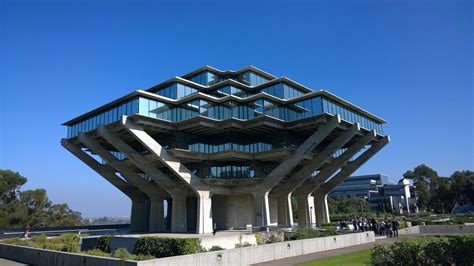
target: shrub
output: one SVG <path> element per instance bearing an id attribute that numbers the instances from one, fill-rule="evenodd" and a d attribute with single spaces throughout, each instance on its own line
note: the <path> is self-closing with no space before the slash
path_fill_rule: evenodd
<path id="1" fill-rule="evenodd" d="M 121 259 L 125 260 L 129 259 L 131 255 L 130 254 L 126 248 L 119 248 L 113 252 L 112 257 Z"/>
<path id="2" fill-rule="evenodd" d="M 290 240 L 296 240 L 312 238 L 328 236 L 334 235 L 338 234 L 334 231 L 320 231 L 309 228 L 300 228 L 293 232 L 286 232 L 285 235 L 285 239 Z"/>
<path id="3" fill-rule="evenodd" d="M 372 252 L 372 265 L 412 265 L 416 262 L 422 265 L 474 265 L 474 255 L 472 251 L 474 248 L 474 236 L 450 236 L 448 237 L 432 237 L 414 238 L 396 242 L 392 245 L 388 246 L 384 246 L 376 245 Z"/>
<path id="4" fill-rule="evenodd" d="M 140 237 L 137 241 L 134 248 L 133 254 L 151 255 L 158 258 L 165 257 L 181 255 L 197 253 L 201 250 L 200 241 L 198 238 L 172 238 L 150 237 Z"/>
<path id="5" fill-rule="evenodd" d="M 129 259 L 132 260 L 139 261 L 146 260 L 155 259 L 155 257 L 150 255 L 143 255 L 141 254 L 137 255 L 131 254 Z"/>
<path id="6" fill-rule="evenodd" d="M 394 257 L 391 250 L 388 246 L 382 245 L 378 245 L 378 244 L 374 246 L 374 247 L 371 254 L 371 259 L 372 265 L 377 266 L 382 266 L 387 265 L 387 266 L 391 265 L 395 265 L 396 262 L 392 260 Z"/>
<path id="7" fill-rule="evenodd" d="M 265 244 L 264 237 L 262 233 L 261 232 L 257 232 L 255 235 L 257 245 L 261 245 Z"/>
<path id="8" fill-rule="evenodd" d="M 109 234 L 107 234 L 99 237 L 97 241 L 97 245 L 96 248 L 104 252 L 109 253 L 110 253 L 110 238 L 113 237 Z"/>
<path id="9" fill-rule="evenodd" d="M 81 253 L 89 255 L 99 256 L 106 257 L 110 257 L 110 254 L 102 251 L 103 250 L 95 249 L 91 249 L 93 250 L 83 251 Z"/>
<path id="10" fill-rule="evenodd" d="M 7 244 L 17 245 L 21 245 L 23 241 L 18 237 L 14 237 L 16 238 L 10 238 L 2 240 L 2 242 L 6 243 Z"/>
<path id="11" fill-rule="evenodd" d="M 49 239 L 43 234 L 38 236 L 34 236 L 29 240 L 25 241 L 28 246 L 39 248 L 46 249 L 55 250 L 67 252 L 77 253 L 79 250 L 78 246 L 79 238 L 76 234 L 64 234 L 58 237 L 50 238 Z M 28 243 L 32 244 L 33 245 L 28 245 Z"/>
<path id="12" fill-rule="evenodd" d="M 235 248 L 249 247 L 253 245 L 247 242 L 242 242 L 244 243 L 239 243 L 235 244 Z"/>
<path id="13" fill-rule="evenodd" d="M 219 246 L 213 246 L 207 251 L 214 251 L 225 250 L 225 249 Z"/>

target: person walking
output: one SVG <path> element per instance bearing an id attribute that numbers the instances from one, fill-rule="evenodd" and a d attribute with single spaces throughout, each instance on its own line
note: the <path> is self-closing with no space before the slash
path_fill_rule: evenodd
<path id="1" fill-rule="evenodd" d="M 355 216 L 350 217 L 352 218 L 352 222 L 353 226 L 354 229 L 352 230 L 357 231 L 357 221 Z"/>
<path id="2" fill-rule="evenodd" d="M 385 235 L 386 225 L 384 220 L 382 219 L 380 223 L 380 233 L 382 236 Z"/>
<path id="3" fill-rule="evenodd" d="M 217 227 L 215 222 L 213 225 L 213 235 L 214 237 L 216 233 L 216 229 Z"/>
<path id="4" fill-rule="evenodd" d="M 398 237 L 398 229 L 399 223 L 398 221 L 394 219 L 392 222 L 392 226 L 393 234 L 394 237 Z"/>

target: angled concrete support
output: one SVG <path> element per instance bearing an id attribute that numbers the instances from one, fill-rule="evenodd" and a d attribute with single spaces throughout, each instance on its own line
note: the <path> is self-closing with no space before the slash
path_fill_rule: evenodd
<path id="1" fill-rule="evenodd" d="M 116 175 L 114 169 L 108 165 L 101 164 L 85 152 L 79 147 L 73 144 L 66 139 L 61 139 L 61 145 L 105 179 L 130 198 L 132 202 L 131 218 L 130 225 L 130 232 L 144 232 L 148 230 L 148 221 L 147 217 L 150 201 L 146 194 L 126 182 Z"/>
<path id="2" fill-rule="evenodd" d="M 212 232 L 212 216 L 208 219 L 208 213 L 210 213 L 211 199 L 206 197 L 211 191 L 210 187 L 202 183 L 200 179 L 193 174 L 188 168 L 177 159 L 169 153 L 155 140 L 139 126 L 125 116 L 123 116 L 121 125 L 150 152 L 159 160 L 164 164 L 186 184 L 188 184 L 190 189 L 192 189 L 198 198 L 197 222 L 196 227 L 198 232 Z M 175 211 L 174 205 L 178 205 L 180 201 L 179 196 L 180 193 L 171 192 L 173 199 L 173 215 L 181 217 L 181 214 Z M 230 190 L 226 188 L 219 188 L 212 191 L 222 194 L 231 194 Z M 172 230 L 182 230 L 181 226 L 177 220 L 172 218 L 173 223 Z M 186 219 L 186 213 L 184 213 L 184 219 Z M 187 224 L 185 220 L 183 224 Z M 211 230 L 208 229 L 210 225 Z"/>
<path id="3" fill-rule="evenodd" d="M 359 132 L 360 128 L 359 123 L 353 125 L 345 132 L 338 137 L 332 142 L 322 151 L 319 153 L 310 161 L 304 166 L 294 175 L 292 176 L 284 183 L 272 190 L 272 193 L 281 194 L 279 193 L 286 194 L 294 192 L 297 188 L 307 180 L 309 176 L 320 168 L 323 164 L 326 161 L 337 151 L 340 149 L 348 142 Z"/>
<path id="4" fill-rule="evenodd" d="M 284 183 L 272 190 L 272 194 L 283 195 L 279 197 L 284 197 L 291 198 L 292 193 L 302 184 L 305 182 L 312 173 L 319 169 L 327 159 L 338 150 L 340 149 L 351 139 L 359 132 L 360 128 L 359 123 L 353 125 L 345 132 L 338 137 L 322 151 L 316 155 L 313 159 L 300 169 L 296 174 L 292 176 Z M 292 216 L 292 210 L 288 208 L 284 209 L 281 209 L 289 213 L 282 214 L 281 217 L 279 211 L 279 218 L 290 217 Z M 278 224 L 282 225 L 290 221 L 286 220 L 278 220 Z M 313 213 L 308 210 L 307 213 Z"/>
<path id="5" fill-rule="evenodd" d="M 136 167 L 142 170 L 145 174 L 153 179 L 156 183 L 170 194 L 172 198 L 176 197 L 178 195 L 187 195 L 190 188 L 184 188 L 179 184 L 172 180 L 146 159 L 118 136 L 119 135 L 103 126 L 99 126 L 97 132 L 101 136 L 106 140 L 119 151 L 125 155 Z M 159 212 L 161 207 L 161 213 L 163 213 L 162 209 L 163 207 L 163 198 L 161 201 L 157 201 L 154 208 L 152 206 L 152 215 Z M 150 216 L 154 219 L 155 216 Z M 177 212 L 176 215 L 180 215 Z"/>
<path id="6" fill-rule="evenodd" d="M 150 218 L 148 231 L 153 232 L 160 232 L 164 231 L 164 222 L 163 199 L 167 194 L 165 191 L 153 184 L 145 180 L 132 169 L 120 161 L 107 150 L 97 141 L 89 137 L 85 133 L 81 133 L 78 138 L 79 140 L 94 153 L 98 155 L 124 177 L 128 182 L 142 191 L 151 199 L 150 210 L 151 212 L 144 216 Z"/>
<path id="7" fill-rule="evenodd" d="M 365 151 L 359 156 L 357 158 L 341 168 L 340 172 L 320 186 L 314 191 L 315 201 L 315 205 L 319 208 L 320 204 L 322 204 L 321 206 L 322 212 L 318 216 L 321 220 L 322 223 L 329 220 L 329 215 L 327 209 L 327 194 L 335 188 L 335 187 L 352 174 L 361 166 L 366 162 L 385 146 L 385 145 L 389 143 L 389 137 L 387 136 L 380 140 L 379 140 L 372 144 L 370 148 Z M 316 200 L 323 200 L 323 203 L 319 202 L 319 204 Z M 317 218 L 317 222 L 319 226 L 319 223 Z"/>
<path id="8" fill-rule="evenodd" d="M 265 189 L 272 189 L 276 185 L 283 179 L 303 160 L 305 155 L 310 152 L 318 145 L 338 126 L 341 121 L 340 115 L 336 115 L 330 119 L 327 123 L 322 126 L 299 146 L 295 152 L 282 162 L 274 169 L 267 175 L 263 181 L 262 186 Z"/>
<path id="9" fill-rule="evenodd" d="M 269 217 L 270 219 L 270 213 L 268 196 L 269 192 L 265 192 L 260 192 L 253 193 L 254 199 L 254 207 L 253 226 L 264 227 L 268 226 L 270 222 Z"/>
<path id="10" fill-rule="evenodd" d="M 328 193 L 335 188 L 338 184 L 344 180 L 353 173 L 364 164 L 385 146 L 390 141 L 388 135 L 381 140 L 377 141 L 373 145 L 365 151 L 362 154 L 342 168 L 340 172 L 332 178 L 328 180 L 322 185 L 320 189 L 325 192 Z"/>

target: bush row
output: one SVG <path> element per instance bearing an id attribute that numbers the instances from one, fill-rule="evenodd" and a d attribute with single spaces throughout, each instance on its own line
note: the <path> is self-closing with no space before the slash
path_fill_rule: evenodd
<path id="1" fill-rule="evenodd" d="M 135 244 L 133 254 L 150 255 L 158 258 L 196 253 L 202 251 L 200 244 L 200 240 L 197 238 L 175 238 L 153 237 L 140 237 Z"/>
<path id="2" fill-rule="evenodd" d="M 376 245 L 372 252 L 372 265 L 388 265 L 386 266 L 396 265 L 474 265 L 474 236 L 446 236 L 444 237 L 421 237 L 398 241 L 391 245 Z"/>

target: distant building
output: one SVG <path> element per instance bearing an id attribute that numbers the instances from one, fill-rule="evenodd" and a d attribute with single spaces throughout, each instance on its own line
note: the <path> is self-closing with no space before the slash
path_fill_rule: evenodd
<path id="1" fill-rule="evenodd" d="M 391 184 L 388 180 L 388 176 L 381 174 L 371 174 L 373 175 L 351 176 L 349 177 L 335 188 L 330 194 L 331 197 L 343 196 L 350 197 L 354 197 L 369 198 L 371 193 L 379 193 L 379 188 L 387 184 Z"/>
<path id="2" fill-rule="evenodd" d="M 396 185 L 388 181 L 388 176 L 381 174 L 374 174 L 372 175 L 354 176 L 348 177 L 345 181 L 340 184 L 329 194 L 331 197 L 344 196 L 352 198 L 355 197 L 363 198 L 368 200 L 370 208 L 374 211 L 379 212 L 396 212 L 403 213 L 418 212 L 416 201 L 415 187 L 410 179 L 401 179 Z"/>

